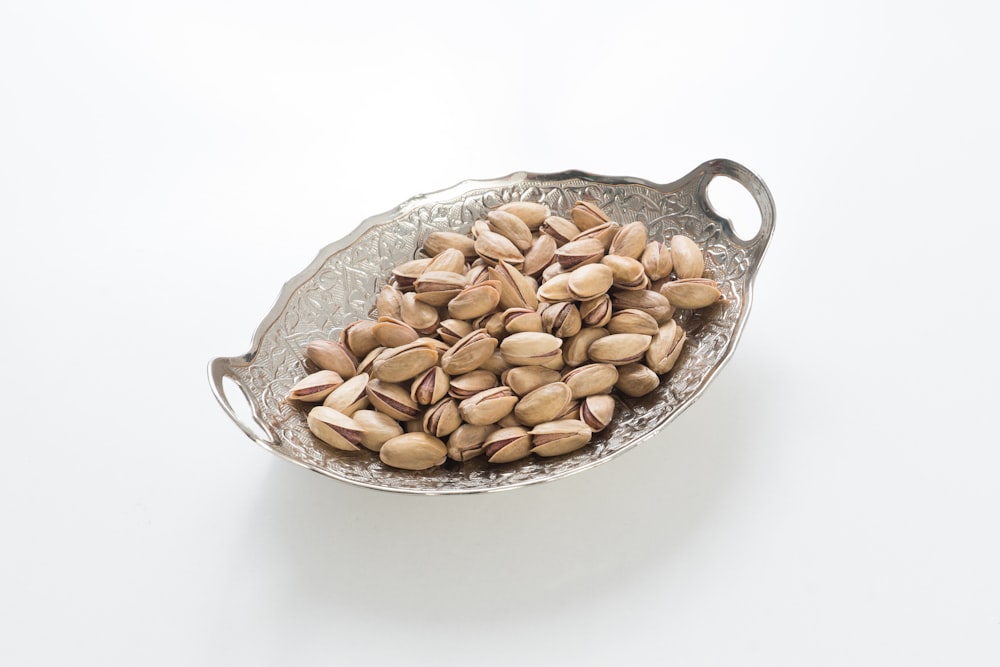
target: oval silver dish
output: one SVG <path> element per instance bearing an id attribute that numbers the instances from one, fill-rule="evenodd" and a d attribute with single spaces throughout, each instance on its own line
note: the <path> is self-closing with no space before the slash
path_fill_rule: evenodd
<path id="1" fill-rule="evenodd" d="M 242 356 L 214 358 L 207 367 L 212 390 L 223 409 L 249 438 L 275 455 L 332 478 L 373 489 L 417 494 L 458 494 L 501 490 L 555 480 L 611 460 L 661 430 L 699 397 L 733 353 L 750 311 L 753 282 L 774 228 L 774 202 L 765 184 L 744 166 L 723 159 L 708 161 L 677 181 L 663 185 L 636 178 L 601 176 L 578 171 L 544 174 L 520 172 L 499 179 L 466 181 L 440 192 L 417 196 L 388 212 L 368 219 L 347 236 L 323 248 L 314 262 L 283 286 L 276 303 L 253 334 L 251 350 Z M 420 472 L 397 470 L 383 465 L 373 451 L 341 452 L 324 445 L 308 431 L 304 409 L 284 402 L 291 386 L 306 373 L 303 354 L 306 344 L 314 338 L 336 338 L 343 327 L 357 319 L 372 318 L 376 296 L 394 266 L 419 256 L 424 238 L 435 229 L 464 232 L 489 210 L 513 199 L 548 203 L 554 213 L 564 215 L 577 199 L 592 199 L 621 224 L 642 220 L 652 241 L 682 232 L 696 240 L 705 251 L 707 276 L 719 282 L 725 301 L 698 312 L 678 311 L 676 318 L 689 335 L 678 364 L 656 391 L 642 398 L 620 400 L 613 423 L 584 448 L 562 457 L 544 459 L 533 456 L 515 463 L 494 466 L 481 458 L 461 464 L 449 461 L 439 468 Z M 761 214 L 761 228 L 752 239 L 737 238 L 729 221 L 714 213 L 705 194 L 710 180 L 723 175 L 743 185 L 752 194 Z M 226 377 L 234 381 L 249 404 L 257 428 L 243 422 L 233 408 L 223 382 Z"/>

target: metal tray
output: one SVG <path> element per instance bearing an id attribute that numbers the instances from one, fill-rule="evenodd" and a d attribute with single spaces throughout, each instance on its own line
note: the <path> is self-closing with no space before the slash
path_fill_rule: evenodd
<path id="1" fill-rule="evenodd" d="M 765 184 L 744 166 L 722 159 L 706 162 L 678 181 L 663 185 L 635 178 L 601 176 L 578 171 L 544 174 L 520 172 L 499 179 L 465 181 L 449 189 L 416 197 L 388 212 L 366 220 L 348 236 L 325 247 L 306 269 L 285 284 L 274 306 L 253 334 L 251 350 L 244 355 L 212 359 L 208 369 L 212 390 L 223 409 L 250 439 L 279 457 L 341 481 L 379 490 L 424 494 L 457 494 L 502 490 L 558 479 L 611 460 L 658 432 L 698 398 L 733 353 L 749 313 L 753 281 L 774 228 L 774 202 Z M 617 222 L 644 221 L 651 241 L 680 232 L 692 237 L 705 249 L 706 275 L 718 281 L 726 299 L 713 307 L 695 312 L 678 311 L 676 318 L 689 335 L 678 364 L 657 390 L 643 398 L 622 400 L 611 425 L 582 450 L 550 460 L 532 457 L 510 464 L 492 465 L 481 459 L 459 464 L 449 461 L 440 468 L 419 472 L 396 470 L 383 465 L 373 451 L 341 452 L 324 445 L 308 431 L 304 411 L 283 401 L 293 383 L 306 374 L 303 352 L 308 340 L 336 336 L 343 327 L 356 319 L 371 318 L 376 295 L 394 266 L 419 256 L 423 239 L 433 230 L 465 231 L 491 208 L 512 200 L 542 201 L 564 215 L 576 200 L 592 198 Z M 710 181 L 721 174 L 740 183 L 753 195 L 761 214 L 762 226 L 751 240 L 737 238 L 729 221 L 714 213 L 705 194 Z M 234 380 L 248 402 L 257 428 L 243 422 L 233 409 L 223 379 Z"/>

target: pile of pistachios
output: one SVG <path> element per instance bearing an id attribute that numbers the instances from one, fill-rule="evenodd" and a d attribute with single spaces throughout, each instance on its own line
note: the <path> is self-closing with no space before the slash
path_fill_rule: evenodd
<path id="1" fill-rule="evenodd" d="M 468 235 L 434 231 L 423 242 L 424 257 L 398 265 L 376 299 L 377 320 L 358 320 L 342 330 L 338 340 L 314 340 L 304 349 L 309 365 L 318 369 L 291 387 L 289 401 L 309 406 L 307 427 L 319 439 L 338 450 L 372 449 L 390 467 L 421 471 L 443 464 L 448 458 L 461 462 L 482 455 L 491 463 L 507 463 L 531 456 L 559 456 L 579 449 L 613 421 L 616 393 L 638 398 L 654 390 L 677 361 L 687 334 L 673 319 L 675 309 L 707 308 L 723 298 L 716 281 L 704 278 L 704 255 L 693 239 L 675 234 L 666 243 L 648 240 L 644 223 L 618 224 L 591 202 L 579 200 L 563 218 L 541 203 L 515 201 L 500 206 L 472 225 Z"/>

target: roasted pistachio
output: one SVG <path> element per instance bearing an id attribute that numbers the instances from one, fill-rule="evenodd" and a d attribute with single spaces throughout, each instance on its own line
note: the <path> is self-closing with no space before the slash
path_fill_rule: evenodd
<path id="1" fill-rule="evenodd" d="M 707 307 L 721 300 L 722 294 L 714 280 L 699 278 L 690 278 L 667 282 L 660 289 L 660 293 L 664 295 L 675 308 L 696 309 Z"/>
<path id="2" fill-rule="evenodd" d="M 369 404 L 366 388 L 370 378 L 367 373 L 361 372 L 343 383 L 327 396 L 324 400 L 324 406 L 329 407 L 349 416 L 358 410 L 366 408 Z"/>
<path id="3" fill-rule="evenodd" d="M 424 431 L 438 438 L 442 438 L 450 434 L 461 425 L 462 419 L 459 413 L 458 405 L 454 399 L 449 397 L 441 400 L 428 408 L 424 416 L 422 426 Z"/>
<path id="4" fill-rule="evenodd" d="M 418 339 L 412 343 L 389 349 L 372 363 L 372 376 L 386 382 L 397 383 L 411 380 L 436 364 L 438 360 L 438 353 L 433 345 Z"/>
<path id="5" fill-rule="evenodd" d="M 546 267 L 550 265 L 555 255 L 557 248 L 556 241 L 552 236 L 545 234 L 541 234 L 533 241 L 532 245 L 524 255 L 524 259 L 522 273 L 527 276 L 538 277 Z"/>
<path id="6" fill-rule="evenodd" d="M 420 412 L 419 406 L 410 396 L 408 391 L 401 384 L 391 383 L 376 379 L 371 379 L 366 388 L 368 397 L 371 404 L 378 411 L 400 421 L 406 421 L 416 418 Z"/>
<path id="7" fill-rule="evenodd" d="M 516 267 L 523 265 L 524 256 L 514 243 L 504 236 L 491 231 L 483 231 L 478 236 L 475 242 L 475 249 L 479 256 L 484 259 L 487 264 L 494 265 L 501 261 Z"/>
<path id="8" fill-rule="evenodd" d="M 305 357 L 321 370 L 335 371 L 345 380 L 353 376 L 357 371 L 358 360 L 352 352 L 344 344 L 337 341 L 322 339 L 316 339 L 307 344 L 305 351 Z"/>
<path id="9" fill-rule="evenodd" d="M 361 359 L 374 349 L 380 345 L 374 334 L 374 329 L 376 322 L 369 320 L 358 320 L 346 326 L 342 331 L 340 337 L 340 342 L 344 344 L 358 359 Z"/>
<path id="10" fill-rule="evenodd" d="M 449 345 L 453 345 L 459 340 L 473 331 L 473 327 L 467 322 L 455 319 L 447 319 L 441 321 L 437 330 L 437 334 L 441 340 Z"/>
<path id="11" fill-rule="evenodd" d="M 620 255 L 607 255 L 600 262 L 612 270 L 613 284 L 615 288 L 628 290 L 645 289 L 649 283 L 642 263 L 633 258 Z"/>
<path id="12" fill-rule="evenodd" d="M 523 396 L 538 388 L 551 383 L 559 382 L 560 378 L 559 371 L 538 366 L 515 366 L 506 371 L 502 377 L 502 382 L 513 390 L 518 396 Z"/>
<path id="13" fill-rule="evenodd" d="M 614 386 L 621 392 L 632 397 L 642 397 L 659 387 L 659 378 L 655 372 L 648 367 L 640 363 L 632 363 L 618 367 L 619 373 L 619 379 Z"/>
<path id="14" fill-rule="evenodd" d="M 358 374 L 371 374 L 373 364 L 376 359 L 389 348 L 382 346 L 378 346 L 373 349 L 359 361 L 358 368 Z"/>
<path id="15" fill-rule="evenodd" d="M 589 264 L 575 269 L 570 273 L 567 285 L 568 290 L 574 299 L 585 300 L 592 299 L 606 293 L 611 287 L 613 283 L 613 274 L 611 269 L 603 264 Z"/>
<path id="16" fill-rule="evenodd" d="M 507 386 L 499 386 L 482 391 L 462 401 L 458 406 L 461 417 L 467 423 L 480 425 L 497 423 L 501 419 L 512 411 L 519 398 Z"/>
<path id="17" fill-rule="evenodd" d="M 653 317 L 644 311 L 637 309 L 625 309 L 618 312 L 612 317 L 607 326 L 608 331 L 613 334 L 624 333 L 631 333 L 649 335 L 655 335 L 659 329 L 659 325 Z"/>
<path id="18" fill-rule="evenodd" d="M 572 241 L 577 241 L 585 239 L 596 239 L 600 241 L 607 252 L 613 239 L 622 226 L 615 222 L 607 222 L 582 232 L 572 239 Z"/>
<path id="19" fill-rule="evenodd" d="M 475 329 L 458 341 L 440 358 L 440 367 L 451 376 L 460 375 L 477 369 L 490 357 L 497 346 L 498 341 L 487 333 L 485 329 Z"/>
<path id="20" fill-rule="evenodd" d="M 380 317 L 378 323 L 372 328 L 375 338 L 379 345 L 389 348 L 394 348 L 411 343 L 419 338 L 420 334 L 411 326 L 403 321 L 387 317 Z"/>
<path id="21" fill-rule="evenodd" d="M 586 238 L 566 243 L 555 251 L 554 256 L 565 270 L 571 270 L 575 268 L 600 261 L 605 254 L 605 248 L 600 240 L 593 238 Z"/>
<path id="22" fill-rule="evenodd" d="M 651 342 L 651 335 L 627 333 L 618 334 L 610 334 L 593 342 L 589 348 L 588 353 L 592 361 L 600 363 L 608 363 L 619 366 L 635 362 L 642 359 Z"/>
<path id="23" fill-rule="evenodd" d="M 398 319 L 402 319 L 401 312 L 403 293 L 393 285 L 385 285 L 381 289 L 376 299 L 376 309 L 378 316 L 383 316 Z"/>
<path id="24" fill-rule="evenodd" d="M 563 374 L 562 379 L 570 388 L 572 392 L 572 398 L 577 399 L 596 394 L 609 393 L 618 379 L 618 371 L 614 365 L 605 363 L 592 363 L 582 365 Z"/>
<path id="25" fill-rule="evenodd" d="M 441 231 L 436 231 L 429 234 L 424 243 L 423 249 L 428 256 L 433 257 L 450 248 L 454 248 L 462 252 L 466 259 L 471 260 L 475 259 L 477 255 L 474 248 L 474 241 L 465 235 L 453 232 Z"/>
<path id="26" fill-rule="evenodd" d="M 633 222 L 622 226 L 612 241 L 608 251 L 608 255 L 619 255 L 638 259 L 646 247 L 647 239 L 647 231 L 645 225 L 641 222 Z"/>
<path id="27" fill-rule="evenodd" d="M 543 233 L 553 237 L 558 247 L 568 242 L 578 235 L 581 231 L 572 222 L 564 218 L 557 216 L 549 216 L 542 224 L 539 229 Z"/>
<path id="28" fill-rule="evenodd" d="M 506 333 L 510 334 L 524 332 L 541 332 L 543 328 L 541 315 L 536 310 L 525 308 L 510 308 L 503 312 L 503 322 Z"/>
<path id="29" fill-rule="evenodd" d="M 532 231 L 522 219 L 509 211 L 497 210 L 487 213 L 487 219 L 490 230 L 508 239 L 522 253 L 530 248 L 532 244 Z"/>
<path id="30" fill-rule="evenodd" d="M 417 300 L 415 292 L 409 292 L 402 295 L 399 320 L 403 321 L 419 333 L 426 335 L 434 332 L 439 324 L 439 316 L 436 308 L 426 303 Z"/>
<path id="31" fill-rule="evenodd" d="M 686 333 L 673 319 L 661 326 L 657 334 L 653 336 L 645 357 L 646 363 L 654 372 L 661 375 L 670 371 L 675 364 L 679 356 L 686 338 Z"/>
<path id="32" fill-rule="evenodd" d="M 320 403 L 338 387 L 343 384 L 344 380 L 339 373 L 331 370 L 321 370 L 307 376 L 291 387 L 288 398 L 305 402 Z"/>
<path id="33" fill-rule="evenodd" d="M 489 434 L 484 443 L 484 451 L 490 463 L 509 463 L 526 457 L 531 453 L 532 439 L 527 429 L 519 426 L 501 428 Z"/>
<path id="34" fill-rule="evenodd" d="M 463 320 L 469 320 L 477 318 L 492 312 L 498 304 L 500 299 L 500 280 L 487 280 L 477 284 L 466 287 L 453 298 L 448 304 L 448 313 L 453 318 Z"/>
<path id="35" fill-rule="evenodd" d="M 392 272 L 395 285 L 399 290 L 406 290 L 412 288 L 415 280 L 426 271 L 432 260 L 429 258 L 421 258 L 408 261 L 395 267 Z"/>
<path id="36" fill-rule="evenodd" d="M 673 266 L 673 270 L 678 279 L 701 278 L 704 272 L 704 257 L 698 245 L 688 237 L 680 234 L 676 234 L 670 238 L 670 250 Z"/>
<path id="37" fill-rule="evenodd" d="M 551 216 L 551 211 L 547 205 L 540 203 L 521 201 L 513 201 L 499 207 L 499 210 L 514 214 L 518 217 L 532 230 L 537 229 L 547 217 Z"/>
<path id="38" fill-rule="evenodd" d="M 351 417 L 361 428 L 360 441 L 367 449 L 378 452 L 386 441 L 404 433 L 403 429 L 396 420 L 386 415 L 373 410 L 357 410 Z"/>
<path id="39" fill-rule="evenodd" d="M 484 453 L 486 438 L 499 427 L 495 425 L 475 425 L 466 423 L 459 426 L 450 436 L 447 442 L 447 453 L 449 458 L 456 461 L 467 461 Z"/>
<path id="40" fill-rule="evenodd" d="M 417 432 L 400 435 L 390 439 L 384 443 L 379 452 L 380 459 L 387 465 L 398 468 L 417 471 L 432 468 L 445 462 L 447 455 L 447 448 L 441 440 L 426 433 Z"/>
<path id="41" fill-rule="evenodd" d="M 554 420 L 562 414 L 572 399 L 572 391 L 568 385 L 562 382 L 557 382 L 539 387 L 526 395 L 515 405 L 513 414 L 522 425 L 531 426 Z"/>
<path id="42" fill-rule="evenodd" d="M 651 281 L 656 281 L 668 277 L 673 269 L 673 264 L 669 248 L 663 243 L 659 241 L 651 241 L 646 246 L 641 257 L 641 261 L 646 273 Z"/>
<path id="43" fill-rule="evenodd" d="M 576 305 L 570 302 L 561 302 L 559 303 L 543 304 L 540 308 L 542 330 L 560 338 L 567 338 L 579 332 L 582 325 L 579 311 Z"/>
<path id="44" fill-rule="evenodd" d="M 463 400 L 475 395 L 480 392 L 498 386 L 498 377 L 493 373 L 489 371 L 480 369 L 451 378 L 449 386 L 448 394 L 457 399 Z"/>
<path id="45" fill-rule="evenodd" d="M 608 222 L 610 219 L 606 213 L 595 203 L 581 200 L 576 202 L 570 211 L 570 216 L 575 225 L 581 230 L 587 230 Z"/>
<path id="46" fill-rule="evenodd" d="M 436 307 L 444 306 L 466 287 L 466 279 L 463 274 L 447 271 L 427 271 L 414 281 L 417 300 Z"/>
<path id="47" fill-rule="evenodd" d="M 450 378 L 439 366 L 433 366 L 420 374 L 412 381 L 410 389 L 410 397 L 419 405 L 424 406 L 436 403 L 446 396 L 450 388 Z"/>
<path id="48" fill-rule="evenodd" d="M 532 453 L 545 457 L 562 455 L 576 450 L 590 442 L 593 432 L 587 424 L 577 419 L 567 419 L 539 424 L 530 431 L 533 441 Z"/>
<path id="49" fill-rule="evenodd" d="M 436 271 L 442 271 L 461 274 L 465 273 L 466 258 L 462 251 L 457 248 L 448 248 L 430 259 L 425 271 L 427 272 Z"/>
<path id="50" fill-rule="evenodd" d="M 612 304 L 615 310 L 634 309 L 641 310 L 649 314 L 661 325 L 673 317 L 674 307 L 667 298 L 657 291 L 645 290 L 618 291 L 612 292 Z"/>
<path id="51" fill-rule="evenodd" d="M 538 289 L 537 294 L 539 300 L 548 302 L 571 301 L 577 298 L 569 289 L 569 283 L 572 273 L 560 273 L 546 280 Z"/>
<path id="52" fill-rule="evenodd" d="M 568 339 L 563 346 L 563 358 L 566 365 L 573 367 L 587 363 L 589 359 L 588 351 L 591 344 L 596 340 L 609 334 L 608 329 L 597 327 L 588 327 L 582 329 L 576 334 Z"/>
<path id="53" fill-rule="evenodd" d="M 561 339 L 546 333 L 527 332 L 509 335 L 500 345 L 500 352 L 506 362 L 512 365 L 543 365 L 557 358 L 561 359 Z"/>
<path id="54" fill-rule="evenodd" d="M 315 406 L 310 411 L 307 417 L 307 424 L 310 431 L 319 439 L 337 449 L 348 451 L 357 451 L 361 442 L 362 427 L 355 420 L 331 408 L 323 406 Z"/>
<path id="55" fill-rule="evenodd" d="M 514 266 L 502 260 L 495 267 L 489 270 L 490 278 L 499 282 L 500 295 L 499 306 L 504 309 L 511 308 L 537 308 L 538 300 L 533 284 Z"/>
<path id="56" fill-rule="evenodd" d="M 587 424 L 594 432 L 601 431 L 609 425 L 613 417 L 616 404 L 614 398 L 609 394 L 597 394 L 588 396 L 581 401 L 579 409 L 580 413 L 580 420 Z"/>
<path id="57" fill-rule="evenodd" d="M 579 306 L 581 316 L 582 324 L 587 327 L 603 327 L 607 325 L 613 315 L 613 311 L 611 298 L 607 294 L 603 294 L 593 299 L 582 301 Z"/>

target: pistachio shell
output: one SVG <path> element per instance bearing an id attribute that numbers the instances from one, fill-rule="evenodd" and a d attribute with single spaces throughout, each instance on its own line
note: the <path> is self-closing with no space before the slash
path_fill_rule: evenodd
<path id="1" fill-rule="evenodd" d="M 398 468 L 417 471 L 432 468 L 445 462 L 447 455 L 447 449 L 442 441 L 426 433 L 418 432 L 413 432 L 394 437 L 384 443 L 379 452 L 380 459 L 387 465 Z"/>
<path id="2" fill-rule="evenodd" d="M 340 336 L 340 341 L 359 359 L 363 358 L 370 352 L 380 345 L 374 334 L 374 329 L 376 322 L 369 320 L 358 320 L 344 327 Z"/>
<path id="3" fill-rule="evenodd" d="M 561 338 L 566 338 L 574 335 L 579 332 L 582 325 L 580 314 L 578 308 L 570 302 L 559 302 L 545 305 L 541 312 L 541 322 L 543 331 Z"/>
<path id="4" fill-rule="evenodd" d="M 643 265 L 637 260 L 633 258 L 619 255 L 607 255 L 600 262 L 611 269 L 614 287 L 628 290 L 645 289 L 648 284 L 648 280 Z"/>
<path id="5" fill-rule="evenodd" d="M 500 296 L 499 305 L 502 309 L 512 308 L 537 308 L 538 300 L 533 284 L 516 267 L 504 261 L 499 261 L 495 267 L 489 270 L 490 279 L 499 281 Z"/>
<path id="6" fill-rule="evenodd" d="M 565 364 L 572 367 L 578 366 L 586 363 L 590 360 L 588 352 L 591 344 L 598 339 L 609 334 L 607 329 L 599 327 L 588 327 L 582 329 L 575 335 L 566 340 L 563 346 L 563 356 Z"/>
<path id="7" fill-rule="evenodd" d="M 555 239 L 551 236 L 546 234 L 540 234 L 533 242 L 530 248 L 524 255 L 524 259 L 522 273 L 527 276 L 538 277 L 542 272 L 553 260 L 557 247 Z"/>
<path id="8" fill-rule="evenodd" d="M 426 303 L 417 300 L 417 295 L 411 291 L 402 296 L 399 319 L 407 324 L 420 334 L 429 334 L 434 332 L 439 324 L 439 316 L 436 308 Z"/>
<path id="9" fill-rule="evenodd" d="M 482 391 L 498 386 L 499 382 L 497 376 L 493 373 L 487 370 L 479 369 L 451 378 L 448 393 L 453 397 L 459 399 L 466 399 Z"/>
<path id="10" fill-rule="evenodd" d="M 543 365 L 555 358 L 561 359 L 561 339 L 546 333 L 527 332 L 509 335 L 500 345 L 500 351 L 504 361 L 512 365 Z"/>
<path id="11" fill-rule="evenodd" d="M 499 207 L 499 210 L 514 214 L 519 218 L 531 229 L 537 229 L 547 217 L 551 216 L 551 211 L 547 205 L 540 203 L 521 201 L 513 201 Z"/>
<path id="12" fill-rule="evenodd" d="M 581 316 L 582 324 L 588 327 L 605 327 L 608 323 L 613 315 L 612 301 L 608 295 L 604 294 L 592 299 L 582 301 L 579 306 Z"/>
<path id="13" fill-rule="evenodd" d="M 466 285 L 465 275 L 449 271 L 427 271 L 414 281 L 414 287 L 416 291 L 416 299 L 422 302 L 436 307 L 445 306 L 450 300 L 464 289 Z"/>
<path id="14" fill-rule="evenodd" d="M 378 411 L 400 421 L 406 421 L 416 418 L 420 411 L 418 405 L 410 396 L 408 391 L 401 384 L 391 383 L 376 379 L 372 379 L 368 383 L 366 389 L 370 403 Z"/>
<path id="15" fill-rule="evenodd" d="M 595 203 L 581 200 L 576 202 L 570 211 L 570 216 L 575 225 L 581 230 L 587 230 L 605 223 L 610 220 L 609 216 Z"/>
<path id="16" fill-rule="evenodd" d="M 433 257 L 450 248 L 454 248 L 462 252 L 465 258 L 471 261 L 477 256 L 474 247 L 474 241 L 465 235 L 453 232 L 441 231 L 436 231 L 429 234 L 424 242 L 423 249 L 428 256 Z"/>
<path id="17" fill-rule="evenodd" d="M 611 269 L 603 264 L 589 264 L 575 269 L 570 273 L 567 284 L 568 290 L 574 298 L 582 300 L 589 300 L 607 292 L 613 284 L 613 275 Z"/>
<path id="18" fill-rule="evenodd" d="M 516 366 L 506 371 L 502 378 L 503 383 L 514 391 L 518 396 L 523 396 L 542 386 L 560 381 L 560 375 L 558 371 L 540 366 Z"/>
<path id="19" fill-rule="evenodd" d="M 668 372 L 673 368 L 679 356 L 687 334 L 673 319 L 661 326 L 657 334 L 653 336 L 645 357 L 646 363 L 654 372 L 661 375 Z"/>
<path id="20" fill-rule="evenodd" d="M 307 424 L 310 431 L 319 439 L 337 449 L 348 451 L 356 451 L 360 449 L 362 427 L 355 421 L 348 416 L 328 407 L 322 406 L 315 406 L 310 411 L 307 417 Z"/>
<path id="21" fill-rule="evenodd" d="M 541 332 L 543 328 L 541 315 L 537 311 L 526 308 L 509 308 L 503 314 L 503 320 L 505 331 L 509 334 L 534 331 Z"/>
<path id="22" fill-rule="evenodd" d="M 490 463 L 507 463 L 527 457 L 531 450 L 532 439 L 527 429 L 519 426 L 501 428 L 489 434 L 484 444 L 484 451 Z"/>
<path id="23" fill-rule="evenodd" d="M 397 383 L 411 380 L 436 364 L 438 360 L 438 351 L 428 343 L 417 340 L 411 343 L 388 350 L 372 363 L 372 376 L 386 382 Z"/>
<path id="24" fill-rule="evenodd" d="M 463 320 L 475 319 L 491 312 L 498 305 L 500 298 L 500 280 L 488 280 L 478 284 L 467 287 L 455 296 L 448 304 L 448 313 L 453 318 Z"/>
<path id="25" fill-rule="evenodd" d="M 696 278 L 694 279 L 683 279 L 667 282 L 661 287 L 660 291 L 670 302 L 676 308 L 694 309 L 705 308 L 721 300 L 722 294 L 714 280 Z"/>
<path id="26" fill-rule="evenodd" d="M 575 268 L 600 261 L 605 253 L 605 249 L 600 239 L 587 238 L 568 242 L 554 252 L 554 257 L 564 269 L 571 270 Z"/>
<path id="27" fill-rule="evenodd" d="M 430 259 L 425 271 L 427 272 L 436 271 L 441 271 L 462 274 L 464 274 L 465 270 L 466 258 L 463 252 L 457 248 L 448 248 Z"/>
<path id="28" fill-rule="evenodd" d="M 673 269 L 673 264 L 669 248 L 663 243 L 659 241 L 651 241 L 646 246 L 641 257 L 641 262 L 647 275 L 651 281 L 660 280 L 667 277 Z"/>
<path id="29" fill-rule="evenodd" d="M 317 339 L 308 343 L 305 350 L 305 357 L 319 369 L 333 371 L 339 374 L 345 380 L 356 374 L 358 361 L 354 354 L 344 344 L 337 341 L 322 339 Z"/>
<path id="30" fill-rule="evenodd" d="M 542 386 L 525 395 L 514 407 L 514 415 L 520 423 L 526 426 L 532 426 L 556 419 L 565 409 L 572 399 L 572 389 L 562 381 Z"/>
<path id="31" fill-rule="evenodd" d="M 512 411 L 518 400 L 509 387 L 501 386 L 482 391 L 464 400 L 457 406 L 462 419 L 466 422 L 479 425 L 492 424 L 497 422 Z"/>
<path id="32" fill-rule="evenodd" d="M 452 398 L 445 398 L 428 408 L 425 414 L 422 425 L 424 431 L 438 438 L 442 438 L 450 434 L 460 426 L 462 422 L 456 401 Z"/>
<path id="33" fill-rule="evenodd" d="M 489 336 L 485 329 L 476 329 L 459 340 L 440 358 L 440 365 L 443 370 L 450 375 L 461 375 L 477 369 L 491 356 L 498 343 L 497 339 Z"/>
<path id="34" fill-rule="evenodd" d="M 331 370 L 321 370 L 307 376 L 291 387 L 288 398 L 305 402 L 320 403 L 338 387 L 343 384 L 344 380 L 339 373 Z"/>
<path id="35" fill-rule="evenodd" d="M 704 272 L 704 258 L 700 248 L 691 238 L 678 234 L 671 237 L 670 242 L 670 250 L 673 266 L 673 270 L 678 279 L 701 278 Z"/>
<path id="36" fill-rule="evenodd" d="M 376 299 L 376 311 L 379 316 L 384 316 L 397 319 L 401 319 L 401 310 L 403 293 L 393 285 L 384 285 L 380 291 Z"/>
<path id="37" fill-rule="evenodd" d="M 588 351 L 589 356 L 594 362 L 603 363 L 608 363 L 618 366 L 634 362 L 643 358 L 650 344 L 652 337 L 647 335 L 628 333 L 620 333 L 618 334 L 610 334 L 593 342 Z"/>
<path id="38" fill-rule="evenodd" d="M 532 244 L 532 231 L 522 219 L 515 214 L 502 210 L 495 210 L 487 214 L 488 225 L 490 230 L 506 238 L 519 250 L 523 252 L 529 249 Z"/>
<path id="39" fill-rule="evenodd" d="M 576 298 L 569 288 L 569 283 L 572 273 L 560 273 L 545 281 L 539 288 L 537 292 L 538 299 L 548 302 L 569 301 L 576 299 Z"/>
<path id="40" fill-rule="evenodd" d="M 371 329 L 379 345 L 389 348 L 394 348 L 411 343 L 420 337 L 418 332 L 408 324 L 402 321 L 387 317 L 380 317 L 378 323 Z"/>
<path id="41" fill-rule="evenodd" d="M 484 425 L 462 424 L 450 436 L 447 443 L 447 453 L 449 458 L 456 461 L 467 461 L 480 455 L 484 452 L 486 439 L 493 432 L 497 430 L 497 425 Z"/>
<path id="42" fill-rule="evenodd" d="M 582 232 L 572 239 L 574 241 L 590 238 L 596 239 L 600 241 L 605 249 L 608 250 L 613 239 L 621 227 L 618 223 L 609 221 L 600 225 L 593 227 Z"/>
<path id="43" fill-rule="evenodd" d="M 411 384 L 410 391 L 411 398 L 419 405 L 430 405 L 438 402 L 447 395 L 450 387 L 450 377 L 439 367 L 435 366 L 418 375 Z"/>
<path id="44" fill-rule="evenodd" d="M 618 372 L 616 366 L 606 363 L 592 363 L 582 365 L 563 374 L 562 380 L 571 388 L 573 398 L 577 399 L 596 394 L 609 393 L 618 378 Z"/>
<path id="45" fill-rule="evenodd" d="M 630 291 L 616 291 L 612 293 L 612 304 L 615 310 L 634 309 L 639 309 L 649 314 L 661 325 L 672 318 L 675 308 L 666 297 L 658 292 L 650 290 L 632 290 Z"/>
<path id="46" fill-rule="evenodd" d="M 361 436 L 360 441 L 363 446 L 372 451 L 379 451 L 386 441 L 404 433 L 403 429 L 397 421 L 386 415 L 373 410 L 358 410 L 350 416 L 361 428 Z"/>
<path id="47" fill-rule="evenodd" d="M 614 386 L 621 392 L 632 397 L 641 397 L 655 390 L 660 384 L 657 374 L 648 367 L 640 363 L 632 363 L 619 367 L 619 379 Z"/>
<path id="48" fill-rule="evenodd" d="M 587 424 L 577 419 L 567 419 L 539 424 L 530 431 L 533 441 L 532 453 L 545 457 L 563 455 L 579 449 L 590 442 L 593 432 Z"/>
<path id="49" fill-rule="evenodd" d="M 608 255 L 616 255 L 625 256 L 638 259 L 646 247 L 647 239 L 647 231 L 643 222 L 633 222 L 622 226 L 612 241 L 608 251 Z"/>
<path id="50" fill-rule="evenodd" d="M 587 424 L 593 432 L 601 431 L 609 425 L 613 417 L 614 411 L 616 406 L 614 398 L 609 394 L 598 394 L 585 397 L 580 404 L 580 420 Z"/>
<path id="51" fill-rule="evenodd" d="M 405 262 L 397 266 L 392 270 L 393 278 L 397 287 L 402 290 L 410 288 L 418 277 L 424 273 L 431 262 L 431 258 L 421 258 Z"/>
<path id="52" fill-rule="evenodd" d="M 437 330 L 437 334 L 441 340 L 449 345 L 453 345 L 459 340 L 473 331 L 473 327 L 467 322 L 455 319 L 447 319 L 441 321 Z"/>
<path id="53" fill-rule="evenodd" d="M 659 325 L 653 317 L 644 311 L 636 309 L 626 309 L 618 312 L 612 317 L 607 326 L 609 332 L 613 334 L 624 333 L 631 333 L 649 335 L 655 335 L 659 329 Z"/>
<path id="54" fill-rule="evenodd" d="M 558 247 L 568 242 L 580 233 L 580 229 L 570 221 L 564 218 L 557 216 L 549 216 L 542 224 L 539 229 L 543 233 L 552 236 L 556 242 Z"/>
<path id="55" fill-rule="evenodd" d="M 523 266 L 524 257 L 516 245 L 506 237 L 491 231 L 483 231 L 478 236 L 475 242 L 475 248 L 478 255 L 489 265 L 495 265 L 501 260 L 513 266 Z"/>

